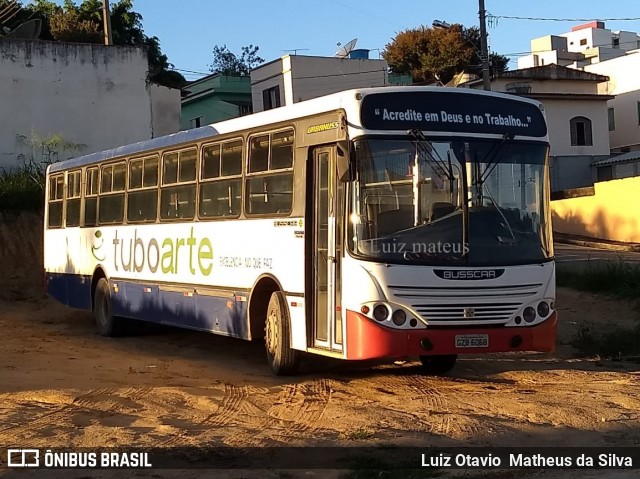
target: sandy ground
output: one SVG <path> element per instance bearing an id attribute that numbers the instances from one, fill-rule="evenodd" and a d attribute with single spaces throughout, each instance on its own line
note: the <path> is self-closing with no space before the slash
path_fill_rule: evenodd
<path id="1" fill-rule="evenodd" d="M 207 334 L 171 329 L 143 330 L 131 338 L 105 339 L 93 333 L 91 314 L 65 308 L 44 297 L 0 300 L 0 330 L 5 331 L 0 347 L 0 445 L 23 445 L 31 447 L 193 446 L 207 444 L 238 446 L 319 445 L 363 445 L 386 444 L 414 446 L 483 445 L 531 446 L 536 445 L 640 445 L 640 365 L 577 357 L 568 343 L 582 321 L 593 321 L 603 326 L 609 321 L 632 324 L 639 314 L 628 304 L 561 289 L 557 302 L 561 317 L 559 350 L 554 354 L 506 355 L 462 358 L 448 377 L 423 377 L 415 361 L 402 364 L 350 364 L 307 358 L 301 375 L 293 378 L 274 378 L 268 370 L 261 345 Z M 203 477 L 192 471 L 179 477 Z M 325 470 L 318 477 L 328 477 Z"/>
<path id="2" fill-rule="evenodd" d="M 61 306 L 38 291 L 38 236 L 16 236 L 17 226 L 0 231 L 0 455 L 6 447 L 169 447 L 209 445 L 248 446 L 319 445 L 478 446 L 484 445 L 509 446 L 640 446 L 640 364 L 579 357 L 569 344 L 583 322 L 604 328 L 613 323 L 632 326 L 640 314 L 631 304 L 560 289 L 557 300 L 560 317 L 558 351 L 548 354 L 463 357 L 447 377 L 424 377 L 415 361 L 398 364 L 350 364 L 311 357 L 305 360 L 301 375 L 291 378 L 274 378 L 268 369 L 262 345 L 200 333 L 171 329 L 143 329 L 132 337 L 109 339 L 95 335 L 90 314 Z M 0 477 L 95 478 L 162 477 L 337 478 L 345 475 L 338 471 L 107 471 L 0 471 Z M 460 471 L 466 479 L 485 477 L 563 479 L 625 479 L 638 476 L 638 470 L 630 472 L 579 471 L 495 472 L 479 476 L 477 471 Z M 8 244 L 9 235 L 22 244 Z M 20 259 L 20 248 L 26 248 L 26 257 Z"/>

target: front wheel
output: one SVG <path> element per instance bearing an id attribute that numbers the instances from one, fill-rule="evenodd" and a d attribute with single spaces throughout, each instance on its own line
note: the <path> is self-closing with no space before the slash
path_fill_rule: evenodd
<path id="1" fill-rule="evenodd" d="M 424 355 L 419 357 L 422 364 L 422 369 L 426 374 L 437 375 L 444 374 L 450 371 L 454 366 L 457 360 L 457 355 Z"/>
<path id="2" fill-rule="evenodd" d="M 291 348 L 291 330 L 290 319 L 284 293 L 278 291 L 272 294 L 268 305 L 265 329 L 265 344 L 268 362 L 275 375 L 289 375 L 296 372 L 299 360 L 299 356 L 297 352 Z"/>
<path id="3" fill-rule="evenodd" d="M 99 278 L 94 295 L 94 314 L 97 333 L 103 336 L 110 337 L 118 336 L 124 333 L 123 319 L 112 314 L 112 306 L 109 283 L 106 278 Z"/>

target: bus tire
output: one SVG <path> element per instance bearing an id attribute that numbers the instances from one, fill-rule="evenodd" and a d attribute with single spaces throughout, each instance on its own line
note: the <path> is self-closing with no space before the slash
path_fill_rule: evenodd
<path id="1" fill-rule="evenodd" d="M 422 369 L 424 373 L 432 375 L 439 375 L 447 373 L 454 367 L 457 360 L 457 355 L 424 355 L 419 357 L 422 364 Z"/>
<path id="2" fill-rule="evenodd" d="M 106 337 L 115 337 L 123 334 L 124 330 L 123 325 L 123 319 L 112 314 L 112 306 L 109 283 L 106 278 L 100 278 L 96 286 L 94 297 L 94 305 L 93 305 L 96 328 L 97 333 Z"/>
<path id="3" fill-rule="evenodd" d="M 290 375 L 296 372 L 299 360 L 298 352 L 291 348 L 291 332 L 290 319 L 284 293 L 277 291 L 271 295 L 267 310 L 267 315 L 265 325 L 265 347 L 269 364 L 274 374 L 279 376 L 286 375 Z"/>

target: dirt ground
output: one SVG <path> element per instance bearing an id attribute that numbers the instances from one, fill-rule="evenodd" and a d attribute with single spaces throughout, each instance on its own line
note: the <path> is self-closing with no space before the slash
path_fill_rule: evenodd
<path id="1" fill-rule="evenodd" d="M 547 354 L 511 354 L 461 358 L 448 377 L 423 376 L 414 360 L 396 364 L 356 364 L 306 358 L 301 376 L 277 379 L 269 373 L 262 345 L 200 333 L 171 329 L 143 329 L 132 337 L 109 339 L 95 335 L 90 314 L 66 308 L 45 297 L 33 284 L 33 278 L 8 270 L 0 254 L 0 332 L 0 447 L 172 447 L 208 444 L 235 446 L 323 445 L 474 446 L 484 445 L 509 446 L 640 446 L 640 364 L 577 357 L 569 343 L 585 320 L 604 327 L 611 323 L 633 325 L 640 314 L 629 304 L 568 290 L 559 290 L 557 301 L 560 318 L 558 351 Z M 271 471 L 215 473 L 193 470 L 144 473 L 136 472 L 135 477 L 338 477 L 337 471 L 293 472 L 282 475 Z M 636 478 L 635 472 L 586 472 L 546 471 L 528 475 L 522 472 L 490 477 L 601 478 Z M 49 470 L 46 477 L 133 477 L 124 471 L 72 474 Z M 33 472 L 0 471 L 0 477 L 44 477 Z"/>

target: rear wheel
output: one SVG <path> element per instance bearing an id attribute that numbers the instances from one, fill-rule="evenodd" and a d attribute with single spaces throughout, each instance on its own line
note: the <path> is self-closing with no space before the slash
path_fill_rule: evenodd
<path id="1" fill-rule="evenodd" d="M 434 356 L 424 355 L 425 356 L 420 356 L 423 372 L 427 374 L 438 375 L 447 373 L 453 368 L 457 360 L 457 355 L 432 355 Z"/>
<path id="2" fill-rule="evenodd" d="M 114 316 L 112 312 L 112 306 L 109 283 L 106 278 L 102 278 L 97 282 L 94 298 L 94 314 L 97 333 L 103 336 L 114 337 L 123 334 L 124 330 L 123 319 L 119 317 Z"/>
<path id="3" fill-rule="evenodd" d="M 297 352 L 291 348 L 291 332 L 290 319 L 284 293 L 278 291 L 271 294 L 267 310 L 267 314 L 265 328 L 265 344 L 268 362 L 275 375 L 289 375 L 296 372 L 299 360 L 299 356 Z"/>

